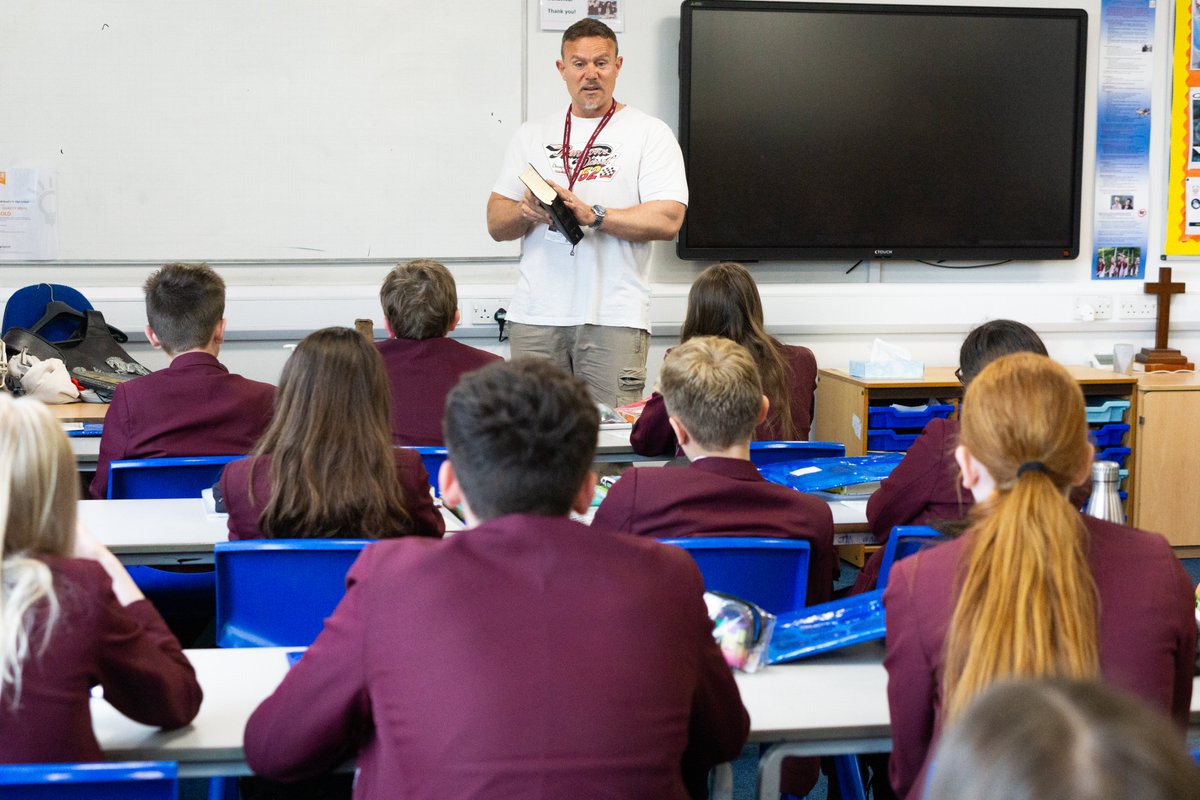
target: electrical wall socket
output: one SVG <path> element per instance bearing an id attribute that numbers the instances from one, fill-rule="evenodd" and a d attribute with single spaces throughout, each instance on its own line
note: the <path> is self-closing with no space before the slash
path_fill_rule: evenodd
<path id="1" fill-rule="evenodd" d="M 504 305 L 504 301 L 497 299 L 476 299 L 470 301 L 470 313 L 465 316 L 468 324 L 473 326 L 496 325 L 495 313 Z"/>
<path id="2" fill-rule="evenodd" d="M 1112 296 L 1076 296 L 1074 300 L 1074 319 L 1084 321 L 1097 321 L 1108 320 L 1112 318 Z"/>
<path id="3" fill-rule="evenodd" d="M 1157 303 L 1156 298 L 1149 296 L 1130 295 L 1120 300 L 1118 311 L 1120 319 L 1155 319 L 1157 314 Z"/>

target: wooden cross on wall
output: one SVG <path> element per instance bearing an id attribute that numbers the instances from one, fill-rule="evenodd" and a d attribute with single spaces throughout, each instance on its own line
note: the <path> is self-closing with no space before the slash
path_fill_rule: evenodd
<path id="1" fill-rule="evenodd" d="M 1144 288 L 1145 293 L 1157 295 L 1157 307 L 1155 345 L 1154 349 L 1144 348 L 1134 357 L 1136 361 L 1143 364 L 1146 371 L 1164 370 L 1169 371 L 1194 369 L 1194 365 L 1177 350 L 1168 347 L 1169 325 L 1171 296 L 1185 292 L 1185 283 L 1172 283 L 1172 269 L 1168 267 L 1159 268 L 1159 278 L 1157 283 L 1145 283 Z"/>

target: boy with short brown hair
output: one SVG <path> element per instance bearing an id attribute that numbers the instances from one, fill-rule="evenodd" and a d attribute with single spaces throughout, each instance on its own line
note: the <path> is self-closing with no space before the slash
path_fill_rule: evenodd
<path id="1" fill-rule="evenodd" d="M 93 498 L 107 497 L 110 462 L 123 459 L 213 455 L 239 455 L 249 452 L 269 423 L 273 411 L 274 386 L 232 374 L 217 359 L 225 332 L 225 283 L 207 264 L 168 263 L 150 275 L 144 286 L 147 318 L 146 334 L 151 344 L 171 357 L 169 367 L 118 385 L 105 418 L 96 473 L 88 489 Z"/>
<path id="2" fill-rule="evenodd" d="M 383 358 L 391 389 L 393 444 L 408 446 L 443 446 L 442 423 L 446 396 L 463 374 L 502 359 L 498 356 L 447 338 L 460 320 L 455 280 L 445 266 L 434 260 L 420 259 L 397 265 L 387 276 L 381 286 L 380 298 L 390 339 L 375 343 Z"/>

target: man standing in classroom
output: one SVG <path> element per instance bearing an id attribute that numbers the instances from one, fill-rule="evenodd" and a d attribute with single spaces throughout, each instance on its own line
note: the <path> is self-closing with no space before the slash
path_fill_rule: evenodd
<path id="1" fill-rule="evenodd" d="M 594 399 L 616 407 L 643 397 L 650 325 L 649 242 L 674 239 L 683 221 L 689 196 L 681 151 L 667 124 L 615 100 L 613 93 L 622 62 L 614 32 L 599 20 L 583 19 L 565 30 L 557 66 L 571 99 L 568 108 L 525 123 L 515 134 L 487 206 L 488 233 L 497 241 L 524 239 L 520 273 L 509 315 L 512 356 L 543 356 L 585 380 Z M 584 230 L 585 236 L 574 248 L 562 234 L 550 228 L 550 219 L 518 178 L 530 163 L 552 184 Z"/>

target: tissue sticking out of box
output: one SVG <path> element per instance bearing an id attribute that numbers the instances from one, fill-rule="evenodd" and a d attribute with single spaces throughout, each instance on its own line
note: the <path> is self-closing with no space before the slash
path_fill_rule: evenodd
<path id="1" fill-rule="evenodd" d="M 924 363 L 913 359 L 910 352 L 902 347 L 876 338 L 872 346 L 869 360 L 850 360 L 849 365 L 849 372 L 852 377 L 870 379 L 900 378 L 905 379 L 918 379 L 924 376 Z"/>

